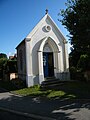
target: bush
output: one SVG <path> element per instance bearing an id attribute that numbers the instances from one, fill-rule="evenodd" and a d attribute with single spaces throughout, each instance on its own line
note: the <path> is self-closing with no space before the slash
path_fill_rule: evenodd
<path id="1" fill-rule="evenodd" d="M 88 55 L 84 54 L 85 55 L 81 55 L 77 65 L 77 69 L 79 69 L 81 71 L 85 71 L 90 69 L 90 60 Z"/>
<path id="2" fill-rule="evenodd" d="M 27 87 L 26 86 L 26 85 L 25 81 L 24 81 L 20 79 L 16 78 L 17 79 L 13 79 L 11 80 L 12 84 L 15 84 L 13 85 L 19 89 Z"/>

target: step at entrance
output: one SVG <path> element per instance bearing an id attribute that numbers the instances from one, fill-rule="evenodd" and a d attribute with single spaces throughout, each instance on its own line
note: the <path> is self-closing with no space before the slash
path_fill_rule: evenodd
<path id="1" fill-rule="evenodd" d="M 54 77 L 49 77 L 44 79 L 46 80 L 41 83 L 41 88 L 49 88 L 47 89 L 51 88 L 54 88 L 63 84 L 64 84 L 65 81 L 61 81 L 61 80 Z"/>

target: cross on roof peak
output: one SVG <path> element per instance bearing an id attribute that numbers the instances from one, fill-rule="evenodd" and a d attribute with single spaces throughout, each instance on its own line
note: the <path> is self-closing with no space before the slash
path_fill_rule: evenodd
<path id="1" fill-rule="evenodd" d="M 48 9 L 44 10 L 47 12 L 44 14 L 48 14 Z"/>

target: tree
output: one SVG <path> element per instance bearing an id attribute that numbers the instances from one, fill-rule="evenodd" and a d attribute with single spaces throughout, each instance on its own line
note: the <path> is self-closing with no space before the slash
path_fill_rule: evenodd
<path id="1" fill-rule="evenodd" d="M 15 59 L 11 60 L 8 60 L 5 66 L 6 73 L 16 73 L 17 71 L 17 60 L 13 60 Z"/>
<path id="2" fill-rule="evenodd" d="M 9 74 L 10 73 L 17 72 L 17 60 L 16 55 L 12 58 L 14 59 L 9 60 L 11 59 L 8 59 L 6 54 L 2 53 L 0 53 L 0 78 L 4 79 L 3 78 L 3 73 Z"/>
<path id="3" fill-rule="evenodd" d="M 84 71 L 88 70 L 90 67 L 90 61 L 89 63 L 90 60 L 87 55 L 81 55 L 77 65 L 77 68 L 79 68 L 79 70 Z"/>
<path id="4" fill-rule="evenodd" d="M 0 54 L 1 55 L 0 58 L 0 78 L 4 77 L 3 76 L 3 72 L 4 68 L 7 63 L 7 59 L 8 60 L 6 55 L 4 54 Z"/>
<path id="5" fill-rule="evenodd" d="M 6 58 L 7 60 L 7 55 L 3 53 L 0 53 L 0 60 L 2 58 Z"/>
<path id="6" fill-rule="evenodd" d="M 66 28 L 69 32 L 70 33 L 69 38 L 70 42 L 73 47 L 73 48 L 70 54 L 70 58 L 72 65 L 76 67 L 79 61 L 81 55 L 86 55 L 88 59 L 89 62 L 90 58 L 90 0 L 67 0 L 66 7 L 66 9 L 65 10 L 61 10 L 59 14 L 60 16 L 61 14 L 62 18 L 60 21 Z M 86 62 L 85 64 L 87 64 Z"/>

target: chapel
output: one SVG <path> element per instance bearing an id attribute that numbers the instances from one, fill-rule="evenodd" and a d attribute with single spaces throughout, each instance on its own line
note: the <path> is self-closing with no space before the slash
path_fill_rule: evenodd
<path id="1" fill-rule="evenodd" d="M 18 74 L 19 78 L 25 81 L 26 81 L 27 88 L 28 87 L 35 85 L 40 84 L 44 81 L 49 77 L 53 77 L 58 78 L 55 80 L 61 80 L 61 81 L 65 80 L 70 80 L 69 65 L 68 49 L 68 45 L 66 40 L 64 36 L 56 24 L 48 13 L 48 11 L 47 10 L 45 15 L 33 29 L 20 44 L 16 47 L 17 51 L 18 70 Z"/>

